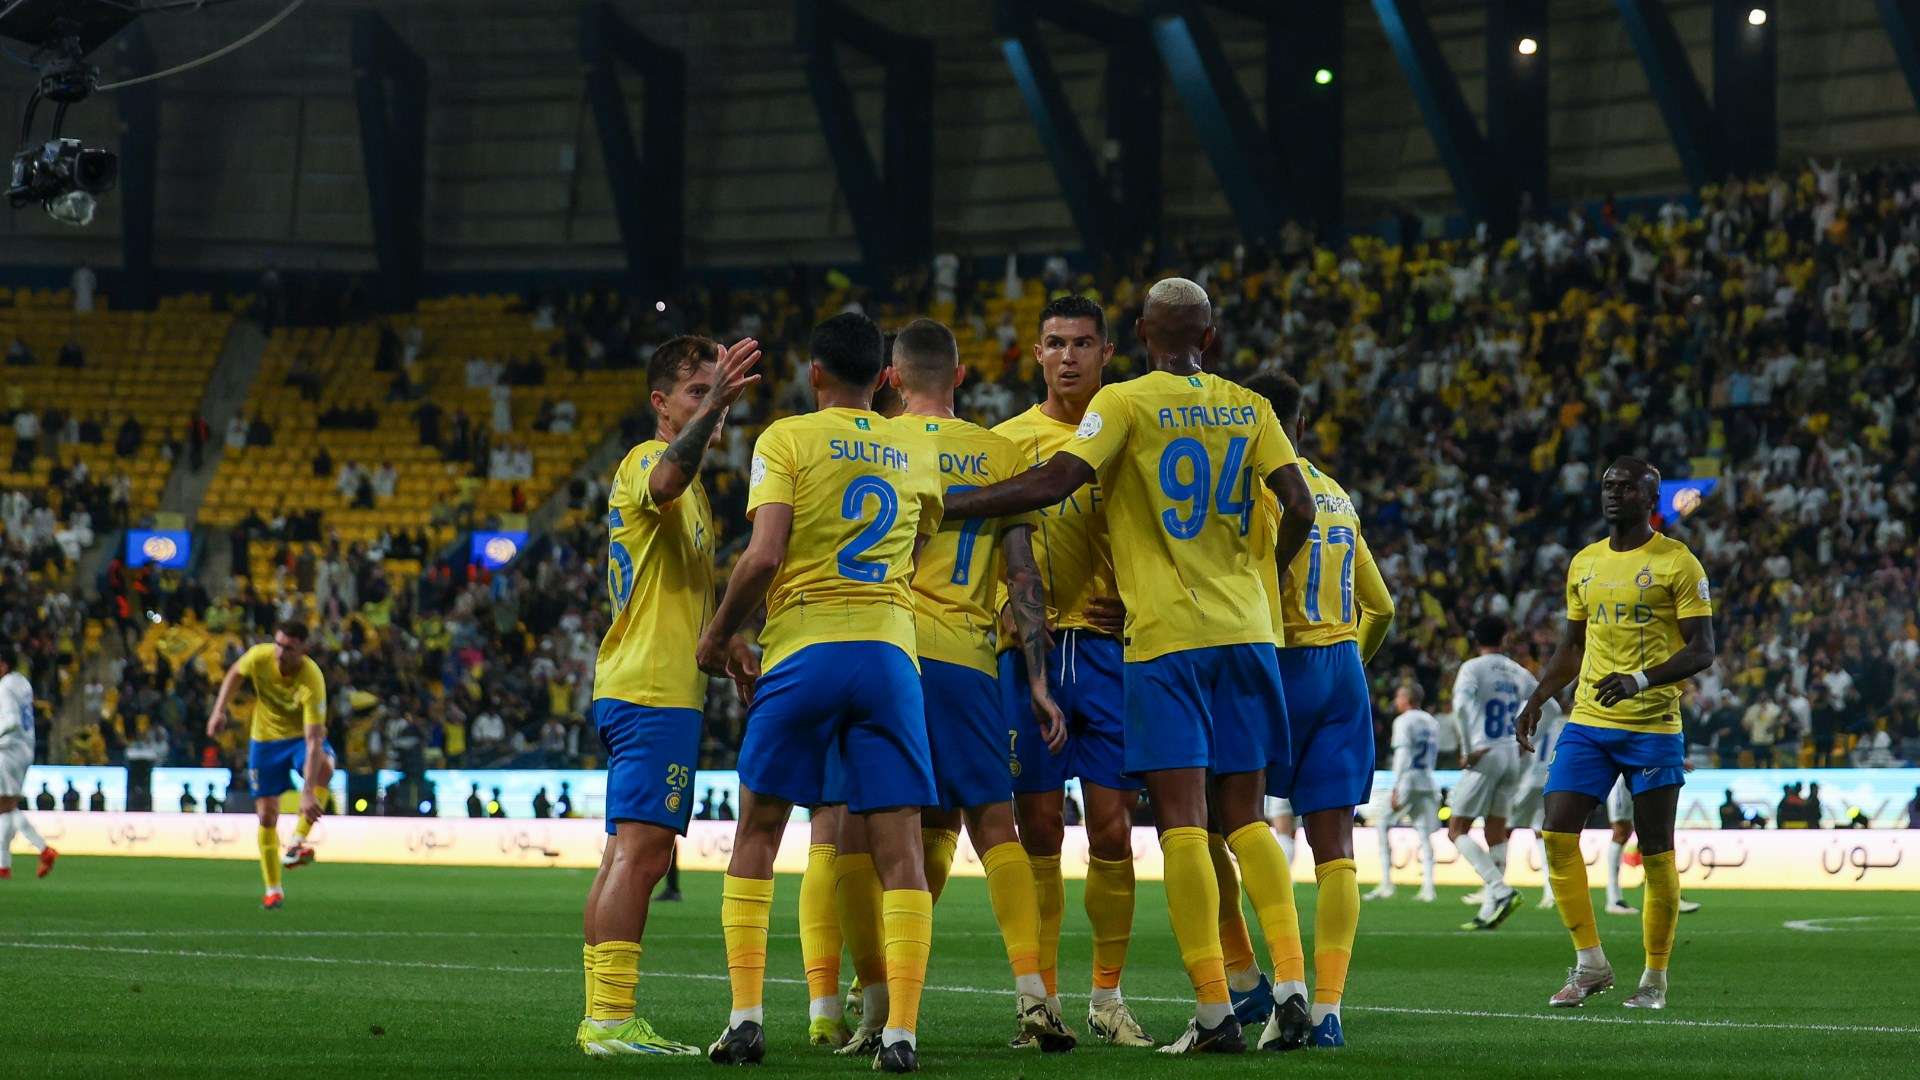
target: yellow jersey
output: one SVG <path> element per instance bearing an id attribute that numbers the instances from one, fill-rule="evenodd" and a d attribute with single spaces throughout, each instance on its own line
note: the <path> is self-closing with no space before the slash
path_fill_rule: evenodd
<path id="1" fill-rule="evenodd" d="M 915 537 L 938 531 L 942 512 L 941 484 L 934 449 L 914 423 L 901 424 L 864 409 L 828 408 L 808 415 L 784 418 L 769 425 L 755 442 L 746 512 L 751 519 L 760 506 L 772 503 L 792 506 L 793 519 L 787 552 L 768 590 L 766 624 L 761 636 L 765 671 L 809 644 L 842 641 L 892 642 L 918 662 L 912 581 Z"/>
<path id="2" fill-rule="evenodd" d="M 708 679 L 694 661 L 693 646 L 715 610 L 714 532 L 710 504 L 697 477 L 679 497 L 662 506 L 649 491 L 650 475 L 667 450 L 667 443 L 655 439 L 633 447 L 616 470 L 608 497 L 607 522 L 609 529 L 607 583 L 611 620 L 597 654 L 593 695 L 656 708 L 704 708 Z"/>
<path id="3" fill-rule="evenodd" d="M 1709 582 L 1701 565 L 1684 543 L 1656 532 L 1646 544 L 1629 551 L 1613 551 L 1605 539 L 1585 547 L 1570 561 L 1567 582 L 1567 619 L 1586 623 L 1586 643 L 1570 723 L 1669 734 L 1681 732 L 1679 705 L 1682 693 L 1679 684 L 1652 687 L 1609 708 L 1596 701 L 1594 682 L 1607 674 L 1637 672 L 1666 661 L 1685 644 L 1678 627 L 1681 619 L 1712 616 Z"/>
<path id="4" fill-rule="evenodd" d="M 1053 630 L 1095 629 L 1085 613 L 1090 599 L 1118 597 L 1107 529 L 1106 506 L 1098 480 L 1078 489 L 1059 504 L 1036 511 L 1030 519 L 1034 527 L 1032 542 L 1036 565 L 1047 596 L 1047 623 Z M 992 431 L 1013 441 L 1023 465 L 1038 467 L 1073 440 L 1077 426 L 1050 417 L 1037 405 L 995 427 Z M 1006 604 L 1006 592 L 1003 586 L 996 594 L 996 611 Z M 1004 648 L 1012 648 L 1012 642 L 1002 642 Z"/>
<path id="5" fill-rule="evenodd" d="M 310 656 L 303 656 L 291 677 L 281 675 L 275 657 L 275 644 L 263 643 L 250 648 L 236 661 L 235 666 L 249 681 L 256 699 L 250 725 L 250 738 L 255 741 L 271 741 L 302 737 L 308 725 L 325 726 L 326 686 L 320 667 Z"/>
<path id="6" fill-rule="evenodd" d="M 998 539 L 1009 520 L 947 519 L 922 549 L 913 580 L 918 657 L 971 667 L 993 676 L 996 672 L 995 654 L 996 594 L 1002 588 Z M 943 497 L 1008 479 L 1023 469 L 1019 452 L 1010 441 L 966 420 L 907 415 L 895 418 L 896 425 L 918 426 L 936 451 Z"/>
<path id="7" fill-rule="evenodd" d="M 1355 506 L 1343 487 L 1303 457 L 1300 464 L 1316 506 L 1315 522 L 1310 530 L 1307 543 L 1295 557 L 1285 582 L 1281 582 L 1274 550 L 1281 515 L 1277 495 L 1263 487 L 1255 550 L 1276 631 L 1276 644 L 1286 647 L 1324 646 L 1359 640 L 1362 613 L 1381 615 L 1391 612 L 1393 602 L 1362 534 Z"/>
<path id="8" fill-rule="evenodd" d="M 1139 662 L 1173 652 L 1220 645 L 1274 642 L 1275 632 L 1253 549 L 1252 525 L 1258 503 L 1255 492 L 1271 474 L 1296 460 L 1292 445 L 1264 398 L 1210 373 L 1181 375 L 1156 370 L 1127 382 L 1105 386 L 1095 395 L 1073 441 L 1063 449 L 1093 466 L 1105 491 L 1117 582 L 1126 610 L 1125 660 Z"/>

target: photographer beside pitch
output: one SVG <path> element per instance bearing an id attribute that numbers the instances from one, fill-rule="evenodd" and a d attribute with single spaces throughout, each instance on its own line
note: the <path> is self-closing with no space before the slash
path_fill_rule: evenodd
<path id="1" fill-rule="evenodd" d="M 1656 532 L 1649 523 L 1659 492 L 1659 472 L 1640 458 L 1621 457 L 1602 476 L 1602 507 L 1611 534 L 1574 555 L 1567 576 L 1567 621 L 1561 640 L 1515 723 L 1519 746 L 1530 753 L 1543 706 L 1578 676 L 1574 705 L 1554 749 L 1546 786 L 1544 834 L 1553 897 L 1578 953 L 1576 965 L 1549 1005 L 1574 1008 L 1614 985 L 1613 971 L 1600 945 L 1579 838 L 1585 822 L 1622 774 L 1631 788 L 1646 880 L 1642 922 L 1647 965 L 1637 990 L 1622 1003 L 1630 1008 L 1665 1008 L 1668 968 L 1681 896 L 1673 851 L 1677 800 L 1684 777 L 1685 748 L 1679 716 L 1680 682 L 1712 665 L 1715 652 L 1709 584 L 1701 565 L 1685 544 Z"/>

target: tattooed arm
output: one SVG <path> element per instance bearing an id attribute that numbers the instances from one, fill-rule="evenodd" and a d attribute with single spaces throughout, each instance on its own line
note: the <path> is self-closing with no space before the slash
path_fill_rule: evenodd
<path id="1" fill-rule="evenodd" d="M 1050 694 L 1047 677 L 1047 657 L 1051 644 L 1046 622 L 1045 597 L 1031 545 L 1031 525 L 1019 525 L 1007 530 L 1002 541 L 1010 608 L 1028 673 L 1030 698 L 1046 744 L 1056 753 L 1064 746 L 1067 734 L 1064 718 Z"/>
<path id="2" fill-rule="evenodd" d="M 687 391 L 704 396 L 702 405 L 685 427 L 678 432 L 648 475 L 649 492 L 656 505 L 665 506 L 682 495 L 698 475 L 704 453 L 722 424 L 727 413 L 748 386 L 761 377 L 749 372 L 762 356 L 757 342 L 751 338 L 742 340 L 719 355 L 709 385 L 700 367 L 684 378 Z"/>

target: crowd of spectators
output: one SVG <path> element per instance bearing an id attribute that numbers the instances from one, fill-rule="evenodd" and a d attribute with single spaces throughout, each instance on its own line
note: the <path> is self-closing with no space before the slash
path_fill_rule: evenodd
<path id="1" fill-rule="evenodd" d="M 1597 473 L 1614 454 L 1648 456 L 1671 478 L 1712 478 L 1718 484 L 1694 511 L 1660 523 L 1698 553 L 1714 583 L 1719 662 L 1690 685 L 1683 719 L 1698 763 L 1888 765 L 1920 759 L 1920 586 L 1915 557 L 1920 371 L 1920 172 L 1900 166 L 1848 170 L 1812 165 L 1628 212 L 1614 205 L 1526 222 L 1515 237 L 1389 242 L 1361 235 L 1328 247 L 1291 228 L 1272 246 L 1192 249 L 1079 275 L 1058 259 L 1043 268 L 1046 292 L 1081 291 L 1105 303 L 1118 348 L 1109 380 L 1140 373 L 1131 312 L 1159 272 L 1182 270 L 1213 292 L 1220 335 L 1209 365 L 1233 378 L 1284 370 L 1305 386 L 1310 420 L 1300 449 L 1350 490 L 1399 610 L 1393 634 L 1372 667 L 1382 754 L 1393 686 L 1414 680 L 1442 705 L 1476 617 L 1499 613 L 1518 628 L 1511 650 L 1536 667 L 1560 633 L 1566 560 L 1598 536 Z M 308 597 L 346 768 L 594 764 L 599 749 L 586 723 L 595 655 L 604 626 L 605 476 L 572 479 L 567 522 L 498 574 L 440 561 L 400 588 L 380 569 L 410 538 L 277 560 L 296 587 L 214 599 L 190 582 L 154 577 L 130 612 L 158 610 L 231 635 L 224 660 Z M 681 329 L 763 341 L 765 380 L 739 404 L 705 471 L 724 563 L 743 539 L 744 483 L 754 433 L 772 417 L 806 408 L 804 340 L 818 315 L 857 306 L 889 325 L 934 309 L 994 348 L 960 393 L 962 413 L 991 424 L 1042 396 L 1031 345 L 1037 328 L 1016 322 L 1006 304 L 1029 288 L 1013 269 L 968 277 L 948 258 L 875 289 L 800 271 L 761 290 L 705 289 L 676 297 L 670 310 L 605 294 L 530 298 L 529 318 L 564 331 L 547 363 L 637 368 L 653 345 Z M 167 760 L 234 763 L 240 747 L 196 736 L 214 668 L 205 655 L 177 669 L 131 665 L 119 673 L 118 716 L 102 723 L 105 756 L 123 755 L 145 725 L 168 731 Z M 422 441 L 491 467 L 490 417 L 447 416 L 426 400 L 415 411 Z M 699 764 L 729 768 L 745 716 L 729 683 L 713 682 Z M 538 380 L 538 358 L 476 358 L 466 373 L 473 386 Z M 378 497 L 378 471 L 315 459 L 316 474 L 338 469 L 343 492 Z M 259 522 L 251 543 L 308 538 L 299 522 Z M 542 422 L 572 424 L 571 402 L 549 402 Z M 636 416 L 621 437 L 643 438 L 651 419 Z M 396 340 L 399 361 L 430 343 Z"/>

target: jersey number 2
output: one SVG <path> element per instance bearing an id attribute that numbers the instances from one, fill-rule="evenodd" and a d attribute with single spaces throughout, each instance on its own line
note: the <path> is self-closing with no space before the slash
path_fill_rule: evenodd
<path id="1" fill-rule="evenodd" d="M 882 540 L 894 526 L 898 511 L 898 496 L 890 484 L 877 476 L 863 475 L 850 482 L 843 495 L 841 510 L 843 518 L 849 521 L 862 520 L 870 496 L 878 500 L 878 511 L 870 522 L 847 544 L 838 551 L 836 563 L 840 576 L 863 582 L 878 583 L 885 579 L 888 567 L 884 562 L 863 560 L 859 557 Z"/>

